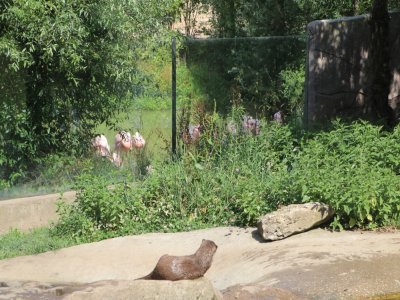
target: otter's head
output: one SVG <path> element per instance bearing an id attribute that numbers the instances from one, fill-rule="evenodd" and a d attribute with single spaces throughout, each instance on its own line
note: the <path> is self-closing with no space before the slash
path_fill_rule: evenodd
<path id="1" fill-rule="evenodd" d="M 213 254 L 215 253 L 218 247 L 213 241 L 204 239 L 202 241 L 201 248 L 206 247 L 210 249 Z"/>

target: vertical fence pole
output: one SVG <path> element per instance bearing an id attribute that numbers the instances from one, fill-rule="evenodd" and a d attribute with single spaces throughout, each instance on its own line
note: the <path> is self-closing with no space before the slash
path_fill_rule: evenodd
<path id="1" fill-rule="evenodd" d="M 307 131 L 309 128 L 309 99 L 308 95 L 309 87 L 309 74 L 310 70 L 309 66 L 310 41 L 311 37 L 307 28 L 306 45 L 306 65 L 305 69 L 306 75 L 305 73 L 304 92 L 304 109 L 303 120 L 304 124 L 303 126 Z"/>
<path id="2" fill-rule="evenodd" d="M 176 38 L 172 36 L 172 153 L 175 157 L 176 153 L 176 141 L 177 143 L 176 134 Z"/>

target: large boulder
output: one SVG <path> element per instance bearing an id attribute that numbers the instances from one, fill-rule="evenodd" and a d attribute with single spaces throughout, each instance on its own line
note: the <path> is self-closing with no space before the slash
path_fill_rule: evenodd
<path id="1" fill-rule="evenodd" d="M 265 240 L 270 241 L 279 240 L 297 233 L 303 232 L 315 227 L 329 220 L 334 214 L 334 210 L 329 206 L 325 204 L 316 202 L 300 204 L 295 204 L 283 207 L 274 212 L 267 214 L 261 218 L 258 223 L 258 230 L 260 234 Z"/>
<path id="2" fill-rule="evenodd" d="M 195 299 L 214 300 L 222 299 L 221 293 L 213 287 L 212 283 L 207 279 L 203 277 L 195 280 L 170 281 L 146 280 L 119 280 L 107 280 L 99 281 L 87 284 L 56 284 L 37 282 L 0 282 L 0 299 L 57 299 L 80 300 L 104 300 L 113 299 L 118 300 L 127 299 L 134 299 L 185 300 Z"/>

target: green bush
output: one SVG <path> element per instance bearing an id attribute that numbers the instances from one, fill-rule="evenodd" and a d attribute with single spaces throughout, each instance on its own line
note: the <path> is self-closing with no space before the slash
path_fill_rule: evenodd
<path id="1" fill-rule="evenodd" d="M 35 140 L 35 135 L 33 129 L 29 123 L 29 112 L 25 110 L 19 110 L 16 105 L 11 105 L 4 102 L 0 106 L 0 180 L 4 186 L 15 183 L 26 177 L 33 166 L 38 162 L 39 162 Z"/>
<path id="2" fill-rule="evenodd" d="M 170 62 L 158 62 L 158 58 L 157 56 L 151 60 L 142 61 L 140 65 L 148 81 L 144 89 L 139 95 L 140 96 L 134 98 L 132 104 L 135 109 L 146 110 L 164 110 L 171 109 L 172 105 L 171 95 L 172 73 Z M 179 107 L 190 102 L 196 102 L 202 100 L 206 97 L 199 86 L 201 82 L 197 82 L 192 74 L 184 63 L 178 61 L 176 78 L 177 77 L 176 85 L 177 91 L 177 106 Z"/>
<path id="3" fill-rule="evenodd" d="M 280 71 L 280 77 L 282 81 L 281 100 L 284 105 L 281 109 L 287 114 L 295 114 L 300 115 L 303 109 L 304 99 L 305 70 L 302 64 L 299 68 L 290 68 Z"/>
<path id="4" fill-rule="evenodd" d="M 109 186 L 110 182 L 101 176 L 88 174 L 83 174 L 77 178 L 76 184 L 74 188 L 77 190 L 76 200 L 71 206 L 63 202 L 59 202 L 58 211 L 60 218 L 59 223 L 54 226 L 53 233 L 60 235 L 69 235 L 75 238 L 87 241 L 121 234 L 121 228 L 137 221 L 141 221 L 141 217 L 135 219 L 134 215 L 142 216 L 144 212 L 142 203 L 132 198 L 133 194 L 133 188 L 131 184 L 123 183 L 117 183 Z"/>
<path id="5" fill-rule="evenodd" d="M 261 215 L 274 210 L 281 205 L 315 201 L 320 201 L 331 205 L 337 212 L 331 226 L 335 229 L 359 227 L 366 228 L 400 224 L 400 181 L 397 174 L 400 174 L 399 143 L 400 127 L 391 132 L 385 132 L 380 127 L 361 122 L 347 125 L 336 121 L 330 130 L 324 132 L 304 133 L 288 125 L 264 122 L 261 133 L 258 137 L 243 134 L 231 135 L 224 129 L 227 121 L 214 114 L 204 116 L 202 120 L 207 126 L 198 143 L 184 146 L 180 158 L 154 166 L 154 171 L 132 186 L 129 181 L 116 183 L 111 190 L 104 181 L 93 175 L 80 177 L 78 200 L 73 206 L 63 208 L 61 221 L 57 226 L 60 232 L 71 234 L 76 238 L 89 240 L 123 234 L 156 231 L 174 231 L 216 226 L 236 225 L 241 226 L 254 226 Z M 230 121 L 241 119 L 233 114 Z"/>
<path id="6" fill-rule="evenodd" d="M 296 179 L 294 188 L 300 193 L 303 201 L 324 201 L 336 209 L 336 217 L 333 224 L 334 228 L 373 227 L 399 224 L 400 218 L 400 181 L 398 176 L 400 160 L 398 155 L 400 148 L 398 142 L 400 131 L 399 126 L 392 132 L 385 132 L 379 127 L 364 122 L 347 125 L 336 122 L 332 130 L 318 134 L 304 144 L 292 172 Z"/>
<path id="7" fill-rule="evenodd" d="M 187 39 L 185 51 L 188 67 L 193 76 L 200 85 L 203 94 L 209 96 L 204 100 L 212 102 L 216 101 L 218 112 L 228 113 L 232 103 L 244 106 L 248 111 L 258 113 L 262 112 L 267 115 L 271 115 L 277 111 L 285 108 L 287 112 L 292 113 L 286 105 L 287 100 L 279 93 L 283 88 L 290 89 L 287 85 L 290 81 L 286 81 L 286 87 L 282 87 L 282 76 L 293 82 L 300 74 L 287 74 L 288 70 L 298 70 L 304 64 L 305 50 L 305 40 L 303 36 L 292 36 L 284 37 L 273 36 L 269 37 L 212 39 Z"/>
<path id="8" fill-rule="evenodd" d="M 220 136 L 211 140 L 212 133 L 204 133 L 198 147 L 187 147 L 182 158 L 154 166 L 154 172 L 150 174 L 141 182 L 137 182 L 133 185 L 123 182 L 115 182 L 111 190 L 99 176 L 87 175 L 79 177 L 76 187 L 78 191 L 77 200 L 72 206 L 64 205 L 60 208 L 61 220 L 56 226 L 56 233 L 71 235 L 77 239 L 90 240 L 123 234 L 153 231 L 174 231 L 224 225 L 254 225 L 260 215 L 277 207 L 281 200 L 266 202 L 270 173 L 286 167 L 284 162 L 290 159 L 294 139 L 288 129 L 275 125 L 258 137 L 242 135 L 233 138 L 222 132 L 222 127 L 217 124 L 221 119 L 209 117 L 209 127 L 220 132 Z"/>

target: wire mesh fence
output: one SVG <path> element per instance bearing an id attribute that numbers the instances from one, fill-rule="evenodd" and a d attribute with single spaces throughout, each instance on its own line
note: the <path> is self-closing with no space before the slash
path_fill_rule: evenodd
<path id="1" fill-rule="evenodd" d="M 277 111 L 281 111 L 287 114 L 302 112 L 304 83 L 304 69 L 306 54 L 306 36 L 277 36 L 272 37 L 229 38 L 217 39 L 188 39 L 185 44 L 183 56 L 191 73 L 203 93 L 206 97 L 205 101 L 211 105 L 216 105 L 218 111 L 223 113 L 228 111 L 233 104 L 242 105 L 249 113 L 270 115 Z"/>

